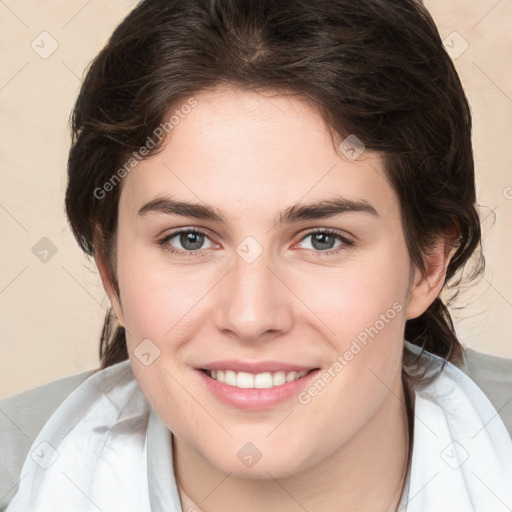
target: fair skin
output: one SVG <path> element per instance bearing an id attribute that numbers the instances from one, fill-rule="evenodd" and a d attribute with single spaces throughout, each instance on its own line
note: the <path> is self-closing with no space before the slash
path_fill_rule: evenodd
<path id="1" fill-rule="evenodd" d="M 401 227 L 398 199 L 385 177 L 381 157 L 367 150 L 354 162 L 336 152 L 323 121 L 310 106 L 296 97 L 221 88 L 193 95 L 199 104 L 175 127 L 163 151 L 142 162 L 124 179 L 120 198 L 117 241 L 117 275 L 120 297 L 114 293 L 104 258 L 97 246 L 96 262 L 120 323 L 126 327 L 128 351 L 135 377 L 156 412 L 174 435 L 175 471 L 182 488 L 183 511 L 193 506 L 205 512 L 263 511 L 392 511 L 398 503 L 403 483 L 408 440 L 401 371 L 404 321 L 420 315 L 441 291 L 450 250 L 442 243 L 428 256 L 425 274 L 412 266 Z M 197 368 L 208 362 L 229 359 L 289 362 L 326 371 L 363 331 L 376 323 L 394 304 L 400 307 L 360 352 L 307 404 L 299 403 L 297 394 L 284 402 L 259 410 L 243 410 L 220 400 L 205 386 Z M 329 200 L 336 196 L 372 206 L 373 211 L 350 211 L 323 218 L 301 218 L 278 224 L 279 214 L 296 203 L 303 205 Z M 208 205 L 225 215 L 225 222 L 151 209 L 140 215 L 139 210 L 152 200 L 171 197 L 175 200 Z M 178 228 L 195 228 L 207 233 L 199 249 L 192 250 L 176 237 L 157 243 Z M 145 338 L 158 347 L 161 355 L 146 367 L 133 353 Z M 249 264 L 236 250 L 248 235 L 257 241 L 263 252 Z M 334 230 L 354 244 L 350 246 L 334 235 L 332 246 L 324 250 L 309 232 L 324 229 Z M 242 464 L 236 453 L 250 441 L 263 456 L 252 468 Z M 185 255 L 171 253 L 164 247 L 190 253 Z"/>

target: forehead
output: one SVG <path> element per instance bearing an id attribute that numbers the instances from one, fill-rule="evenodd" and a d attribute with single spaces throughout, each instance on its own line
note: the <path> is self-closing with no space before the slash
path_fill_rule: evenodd
<path id="1" fill-rule="evenodd" d="M 376 153 L 366 150 L 353 162 L 336 147 L 327 126 L 316 110 L 302 98 L 296 95 L 284 95 L 275 91 L 256 92 L 224 87 L 193 94 L 194 107 L 180 110 L 180 103 L 175 104 L 167 117 L 174 116 L 175 123 L 161 151 L 148 159 L 140 162 L 124 180 L 121 202 L 136 205 L 167 193 L 184 199 L 225 207 L 226 200 L 242 209 L 257 211 L 267 207 L 272 209 L 301 201 L 321 200 L 334 193 L 356 200 L 362 199 L 379 204 L 381 210 L 397 210 L 397 200 L 385 176 L 382 158 Z M 183 105 L 190 103 L 189 99 L 183 99 Z"/>

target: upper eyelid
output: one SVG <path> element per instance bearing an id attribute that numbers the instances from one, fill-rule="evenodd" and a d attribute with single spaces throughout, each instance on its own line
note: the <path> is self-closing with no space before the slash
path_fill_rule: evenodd
<path id="1" fill-rule="evenodd" d="M 215 243 L 212 238 L 208 231 L 198 228 L 179 228 L 174 231 L 163 235 L 158 238 L 162 241 L 169 240 L 173 238 L 178 235 L 185 233 L 189 233 L 191 232 L 203 235 L 211 241 L 209 242 Z"/>
<path id="2" fill-rule="evenodd" d="M 318 233 L 323 233 L 334 234 L 340 236 L 340 237 L 349 239 L 350 238 L 354 238 L 353 236 L 346 232 L 345 231 L 333 228 L 311 228 L 311 229 L 304 231 L 306 232 L 302 235 L 301 239 L 305 237 L 305 236 L 309 236 Z"/>

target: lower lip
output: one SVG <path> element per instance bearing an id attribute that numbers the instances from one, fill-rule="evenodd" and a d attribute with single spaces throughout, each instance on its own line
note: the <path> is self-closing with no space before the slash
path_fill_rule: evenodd
<path id="1" fill-rule="evenodd" d="M 319 370 L 314 370 L 302 378 L 270 388 L 240 388 L 222 383 L 210 377 L 203 370 L 197 370 L 201 378 L 208 388 L 217 398 L 230 405 L 241 409 L 252 410 L 264 410 L 285 401 L 298 394 L 312 380 Z"/>

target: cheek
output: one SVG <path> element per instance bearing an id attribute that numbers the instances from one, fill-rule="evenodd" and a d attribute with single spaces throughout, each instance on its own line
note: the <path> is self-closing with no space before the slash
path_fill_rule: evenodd
<path id="1" fill-rule="evenodd" d="M 210 286 L 211 274 L 206 272 L 206 267 L 195 267 L 192 273 L 189 268 L 168 265 L 150 251 L 135 251 L 122 253 L 123 243 L 119 243 L 118 273 L 121 297 L 127 332 L 131 334 L 128 339 L 130 345 L 146 338 L 152 339 L 157 343 L 167 339 L 166 343 L 175 339 L 179 339 L 185 332 L 189 333 L 199 310 L 198 306 Z"/>
<path id="2" fill-rule="evenodd" d="M 351 259 L 349 264 L 334 269 L 330 272 L 318 272 L 313 276 L 296 278 L 300 285 L 297 292 L 315 315 L 309 315 L 314 330 L 321 330 L 328 343 L 332 363 L 339 360 L 342 369 L 333 387 L 351 403 L 358 393 L 361 403 L 368 403 L 369 395 L 377 396 L 379 390 L 383 391 L 395 381 L 402 365 L 403 334 L 405 321 L 407 294 L 409 279 L 409 259 L 405 243 L 390 244 L 366 256 L 358 256 Z"/>
<path id="3" fill-rule="evenodd" d="M 327 337 L 348 341 L 355 338 L 361 333 L 363 338 L 365 330 L 377 324 L 378 331 L 382 330 L 382 320 L 387 329 L 391 325 L 399 327 L 402 319 L 401 311 L 405 310 L 409 277 L 408 269 L 409 261 L 405 246 L 392 251 L 386 248 L 363 255 L 355 255 L 348 260 L 346 264 L 342 263 L 338 266 L 327 269 L 321 267 L 307 272 L 299 272 L 289 276 L 297 296 L 302 298 L 316 319 L 324 324 L 324 330 Z M 344 348 L 342 343 L 339 348 Z"/>

